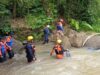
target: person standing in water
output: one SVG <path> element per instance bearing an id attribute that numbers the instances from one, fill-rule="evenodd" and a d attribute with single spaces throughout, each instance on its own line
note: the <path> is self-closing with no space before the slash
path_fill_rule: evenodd
<path id="1" fill-rule="evenodd" d="M 12 49 L 13 43 L 12 34 L 11 33 L 7 33 L 6 36 L 6 44 L 10 47 L 8 48 L 9 47 L 6 48 L 9 56 L 9 59 L 12 59 L 14 57 L 14 53 Z"/>
<path id="2" fill-rule="evenodd" d="M 0 39 L 0 62 L 3 62 L 7 60 L 6 53 L 6 45 L 7 47 L 5 40 L 5 38 L 1 38 L 3 39 Z"/>
<path id="3" fill-rule="evenodd" d="M 61 59 L 65 56 L 64 55 L 66 51 L 66 55 L 67 57 L 71 57 L 71 55 L 68 49 L 64 49 L 62 45 L 62 40 L 58 39 L 54 47 L 53 46 L 53 50 L 50 52 L 50 55 L 51 57 L 54 52 L 56 53 L 56 57 L 57 59 Z"/>
<path id="4" fill-rule="evenodd" d="M 36 60 L 35 51 L 35 46 L 33 42 L 33 36 L 28 36 L 27 39 L 27 43 L 25 47 L 26 51 L 24 52 L 26 52 L 26 56 L 27 60 L 29 63 Z"/>
<path id="5" fill-rule="evenodd" d="M 54 52 L 56 53 L 56 58 L 58 59 L 62 59 L 64 55 L 64 50 L 61 44 L 62 42 L 63 41 L 59 39 L 59 41 L 58 39 L 54 47 L 53 48 L 53 49 L 50 53 L 50 55 L 51 57 Z"/>

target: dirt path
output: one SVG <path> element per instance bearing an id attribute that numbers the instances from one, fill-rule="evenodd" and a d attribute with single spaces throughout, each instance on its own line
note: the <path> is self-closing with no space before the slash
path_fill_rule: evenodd
<path id="1" fill-rule="evenodd" d="M 24 51 L 20 56 L 20 54 L 16 54 L 14 58 L 12 60 L 8 60 L 8 61 L 2 64 L 0 64 L 0 75 L 100 75 L 100 50 L 96 51 L 89 50 L 85 48 L 81 48 L 77 49 L 78 48 L 72 48 L 71 51 L 71 57 L 69 57 L 69 58 L 65 56 L 64 59 L 59 60 L 55 59 L 54 55 L 52 58 L 51 56 L 50 58 L 49 53 L 52 48 L 52 44 L 47 44 L 49 45 L 38 45 L 37 48 L 37 61 L 35 62 L 33 62 L 29 64 L 26 61 L 25 55 Z"/>

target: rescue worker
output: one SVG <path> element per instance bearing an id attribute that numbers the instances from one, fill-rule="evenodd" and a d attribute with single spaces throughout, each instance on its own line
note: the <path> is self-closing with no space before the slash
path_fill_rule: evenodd
<path id="1" fill-rule="evenodd" d="M 35 51 L 35 46 L 33 42 L 33 36 L 28 36 L 27 39 L 27 43 L 25 47 L 26 51 L 26 55 L 28 63 L 29 62 L 31 62 L 36 60 Z"/>
<path id="2" fill-rule="evenodd" d="M 64 30 L 63 25 L 63 20 L 61 18 L 57 23 L 56 27 L 57 29 L 57 39 L 59 39 L 64 36 L 64 32 L 63 34 Z"/>
<path id="3" fill-rule="evenodd" d="M 12 35 L 8 34 L 6 34 L 6 43 L 8 47 L 6 47 L 9 57 L 9 59 L 12 59 L 14 57 L 14 53 L 12 49 L 13 42 Z"/>
<path id="4" fill-rule="evenodd" d="M 62 59 L 64 55 L 64 51 L 62 50 L 64 50 L 61 44 L 62 42 L 63 41 L 59 39 L 58 41 L 57 39 L 57 42 L 55 46 L 54 46 L 52 51 L 51 51 L 50 55 L 51 57 L 55 50 L 56 56 L 58 59 Z"/>
<path id="5" fill-rule="evenodd" d="M 6 61 L 6 49 L 5 44 L 6 46 L 5 39 L 3 37 L 0 42 L 0 62 L 2 62 Z"/>
<path id="6" fill-rule="evenodd" d="M 0 63 L 3 62 L 2 49 L 1 51 L 2 47 L 1 42 L 1 38 L 0 36 Z"/>
<path id="7" fill-rule="evenodd" d="M 50 29 L 49 30 L 50 26 L 51 25 L 47 25 L 44 29 L 43 33 L 44 31 L 44 40 L 43 44 L 50 42 L 49 41 Z"/>
<path id="8" fill-rule="evenodd" d="M 59 21 L 63 24 L 64 24 L 64 20 L 63 19 L 59 19 Z"/>
<path id="9" fill-rule="evenodd" d="M 1 49 L 1 45 L 0 47 L 0 63 L 4 61 L 3 60 L 2 58 L 3 58 Z"/>

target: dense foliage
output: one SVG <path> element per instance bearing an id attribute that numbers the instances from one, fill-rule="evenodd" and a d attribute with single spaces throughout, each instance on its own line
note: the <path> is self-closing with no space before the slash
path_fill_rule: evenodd
<path id="1" fill-rule="evenodd" d="M 9 21 L 10 17 L 10 13 L 8 9 L 6 9 L 6 7 L 2 4 L 0 4 L 0 30 L 1 34 L 5 34 L 6 32 L 10 32 L 12 30 L 10 24 L 10 19 Z"/>
<path id="2" fill-rule="evenodd" d="M 43 27 L 48 24 L 53 24 L 53 21 L 56 21 L 54 20 L 60 17 L 63 17 L 64 19 L 68 21 L 68 22 L 71 26 L 74 29 L 78 31 L 82 30 L 86 31 L 90 30 L 98 32 L 100 32 L 100 13 L 99 15 L 100 9 L 100 1 L 98 0 L 2 0 L 2 1 L 0 0 L 0 27 L 1 25 L 0 31 L 4 32 L 12 30 L 11 29 L 9 19 L 10 18 L 14 19 L 19 17 L 21 18 L 25 18 L 25 21 L 27 25 L 31 27 L 33 31 L 37 30 L 38 29 L 40 30 L 36 33 L 33 33 L 36 38 L 38 39 L 37 35 L 37 33 L 40 38 L 43 34 L 39 32 L 42 32 Z"/>

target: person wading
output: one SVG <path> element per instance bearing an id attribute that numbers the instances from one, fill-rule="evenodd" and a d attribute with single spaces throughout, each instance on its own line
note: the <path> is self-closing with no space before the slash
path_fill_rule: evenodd
<path id="1" fill-rule="evenodd" d="M 7 57 L 6 56 L 6 43 L 4 38 L 3 37 L 0 41 L 0 62 L 2 62 L 6 61 Z"/>
<path id="2" fill-rule="evenodd" d="M 62 50 L 64 50 L 61 44 L 62 42 L 63 41 L 59 39 L 59 41 L 58 39 L 54 47 L 53 48 L 53 49 L 50 53 L 50 55 L 51 57 L 54 52 L 56 53 L 56 57 L 59 59 L 62 59 L 64 55 L 64 51 Z"/>
<path id="3" fill-rule="evenodd" d="M 6 47 L 9 57 L 9 59 L 12 59 L 14 57 L 14 53 L 12 49 L 13 43 L 12 35 L 8 34 L 6 34 L 6 44 L 10 47 Z"/>
<path id="4" fill-rule="evenodd" d="M 28 36 L 27 39 L 27 43 L 25 47 L 26 51 L 25 50 L 26 54 L 26 57 L 28 62 L 31 62 L 36 60 L 35 51 L 35 46 L 33 42 L 33 36 Z"/>

